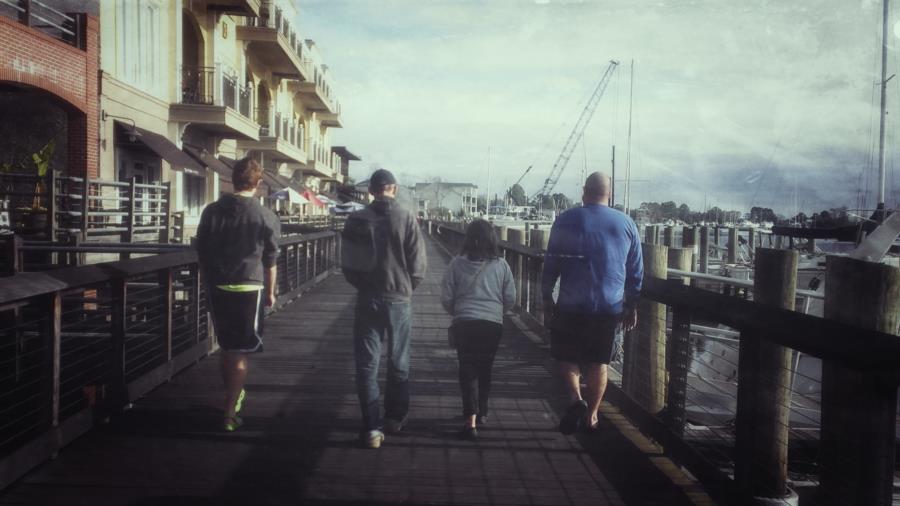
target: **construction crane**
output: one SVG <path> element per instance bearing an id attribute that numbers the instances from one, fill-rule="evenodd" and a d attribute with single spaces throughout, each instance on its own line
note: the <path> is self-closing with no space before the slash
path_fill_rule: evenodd
<path id="1" fill-rule="evenodd" d="M 522 179 L 532 170 L 533 165 L 529 165 L 522 175 L 507 189 L 506 195 L 507 207 L 509 206 L 509 202 L 512 198 L 511 193 L 512 188 L 521 183 Z"/>
<path id="2" fill-rule="evenodd" d="M 611 78 L 619 62 L 611 59 L 609 64 L 580 115 L 571 133 L 566 141 L 540 191 L 533 195 L 532 200 L 536 200 L 538 208 L 542 204 L 544 196 L 550 195 L 567 165 L 586 128 L 589 124 Z"/>

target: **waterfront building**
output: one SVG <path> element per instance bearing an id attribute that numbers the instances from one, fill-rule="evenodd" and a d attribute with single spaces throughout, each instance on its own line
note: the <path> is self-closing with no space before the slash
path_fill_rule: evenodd
<path id="1" fill-rule="evenodd" d="M 430 216 L 441 216 L 450 213 L 454 216 L 471 217 L 477 215 L 477 185 L 469 183 L 455 183 L 435 181 L 436 182 L 416 183 L 414 190 L 419 209 L 417 210 L 426 212 Z"/>

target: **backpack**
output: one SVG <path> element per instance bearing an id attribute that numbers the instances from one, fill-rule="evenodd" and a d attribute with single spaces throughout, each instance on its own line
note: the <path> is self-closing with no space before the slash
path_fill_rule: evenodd
<path id="1" fill-rule="evenodd" d="M 368 210 L 364 210 L 351 215 L 345 224 L 342 234 L 341 257 L 341 270 L 362 273 L 372 273 L 377 265 L 376 228 L 376 216 Z"/>

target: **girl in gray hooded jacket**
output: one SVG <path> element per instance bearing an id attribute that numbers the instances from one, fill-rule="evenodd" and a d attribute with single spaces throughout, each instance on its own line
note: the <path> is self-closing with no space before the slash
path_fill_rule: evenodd
<path id="1" fill-rule="evenodd" d="M 491 387 L 492 366 L 502 333 L 503 315 L 514 307 L 516 295 L 515 285 L 510 267 L 500 255 L 496 236 L 490 223 L 480 219 L 474 221 L 468 226 L 461 254 L 452 260 L 443 280 L 441 302 L 453 319 L 451 330 L 454 336 L 459 362 L 459 379 L 462 395 L 465 424 L 460 433 L 463 438 L 472 439 L 477 438 L 477 425 L 486 423 L 488 412 L 488 399 Z"/>

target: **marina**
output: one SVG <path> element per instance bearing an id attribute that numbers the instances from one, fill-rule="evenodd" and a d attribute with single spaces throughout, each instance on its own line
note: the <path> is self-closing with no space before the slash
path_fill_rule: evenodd
<path id="1" fill-rule="evenodd" d="M 822 6 L 600 2 L 431 2 L 358 0 L 0 0 L 0 505 L 565 505 L 900 505 L 900 220 L 892 107 L 900 15 L 888 0 Z M 473 388 L 491 391 L 489 411 L 471 412 L 460 340 L 450 265 L 463 250 L 472 262 L 503 257 L 502 288 L 492 326 L 500 337 L 490 381 Z M 621 238 L 635 261 L 621 276 L 643 269 L 642 288 L 569 314 L 617 319 L 604 335 L 613 345 L 612 356 L 560 358 L 560 326 L 580 327 L 561 318 L 560 285 L 541 286 L 562 258 L 600 293 L 619 271 L 591 263 Z M 608 219 L 568 237 L 565 219 L 596 205 Z M 376 291 L 372 265 L 400 272 L 390 294 Z M 404 335 L 401 311 L 410 310 L 409 357 L 393 349 Z M 569 411 L 602 397 L 595 428 L 592 419 Z M 237 268 L 210 268 L 244 246 L 239 263 Z M 395 414 L 401 396 L 409 389 L 409 418 Z M 614 222 L 623 225 L 598 244 L 599 230 Z M 468 289 L 474 293 L 487 262 L 476 269 Z M 610 378 L 606 387 L 591 383 L 600 369 Z M 377 383 L 386 384 L 384 421 Z M 221 309 L 241 297 L 240 312 Z"/>

